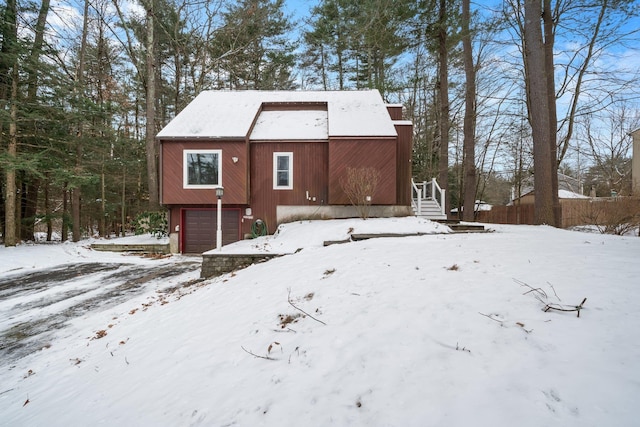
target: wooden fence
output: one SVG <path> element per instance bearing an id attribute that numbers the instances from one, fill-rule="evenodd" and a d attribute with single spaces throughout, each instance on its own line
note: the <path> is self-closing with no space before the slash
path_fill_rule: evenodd
<path id="1" fill-rule="evenodd" d="M 562 227 L 565 228 L 580 225 L 593 225 L 605 227 L 611 227 L 625 223 L 640 224 L 640 197 L 617 197 L 615 198 L 573 199 L 561 199 L 562 219 Z M 534 224 L 534 204 L 527 203 L 513 206 L 493 206 L 491 210 L 478 212 L 477 218 L 478 222 L 505 224 Z"/>

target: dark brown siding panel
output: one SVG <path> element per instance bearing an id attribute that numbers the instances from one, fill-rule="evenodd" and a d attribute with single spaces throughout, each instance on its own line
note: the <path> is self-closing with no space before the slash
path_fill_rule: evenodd
<path id="1" fill-rule="evenodd" d="M 183 149 L 222 149 L 222 184 L 225 190 L 223 204 L 246 204 L 248 199 L 247 182 L 247 172 L 248 164 L 246 152 L 246 144 L 242 141 L 213 142 L 195 141 L 170 141 L 162 141 L 161 145 L 162 155 L 162 200 L 164 205 L 185 204 L 211 204 L 216 202 L 215 189 L 183 189 Z M 236 162 L 232 161 L 235 156 L 239 160 Z"/>
<path id="2" fill-rule="evenodd" d="M 389 103 L 386 107 L 392 120 L 401 120 L 403 119 L 402 115 L 403 111 L 403 109 L 402 105 L 390 104 Z"/>
<path id="3" fill-rule="evenodd" d="M 411 204 L 411 189 L 412 167 L 412 147 L 413 125 L 406 123 L 401 124 L 396 124 L 395 127 L 398 134 L 397 153 L 397 204 L 407 206 Z"/>
<path id="4" fill-rule="evenodd" d="M 175 232 L 176 231 L 176 227 L 179 226 L 181 219 L 181 214 L 180 207 L 178 206 L 170 206 L 169 209 L 169 233 Z"/>
<path id="5" fill-rule="evenodd" d="M 300 142 L 262 142 L 251 144 L 251 180 L 252 196 L 250 203 L 253 213 L 254 219 L 260 219 L 266 222 L 270 233 L 274 232 L 277 225 L 276 214 L 277 205 L 321 205 L 327 203 L 327 142 Z M 293 152 L 293 190 L 273 190 L 273 152 Z"/>
<path id="6" fill-rule="evenodd" d="M 371 204 L 386 205 L 394 205 L 396 201 L 396 138 L 378 139 L 371 138 L 358 140 L 339 139 L 330 139 L 329 146 L 329 204 L 346 205 L 351 204 L 342 189 L 341 180 L 346 174 L 348 168 L 372 167 L 380 171 L 380 178 Z"/>

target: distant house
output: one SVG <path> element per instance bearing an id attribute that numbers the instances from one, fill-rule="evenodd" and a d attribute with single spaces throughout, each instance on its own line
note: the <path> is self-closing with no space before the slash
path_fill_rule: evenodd
<path id="1" fill-rule="evenodd" d="M 262 231 L 274 232 L 281 222 L 305 218 L 329 218 L 357 216 L 341 186 L 348 168 L 370 167 L 379 170 L 381 179 L 371 201 L 373 216 L 411 215 L 411 177 L 412 123 L 402 120 L 402 105 L 385 105 L 378 91 L 369 91 L 313 92 L 271 91 L 207 91 L 200 94 L 157 135 L 160 146 L 161 203 L 168 208 L 170 230 L 174 249 L 184 253 L 200 253 L 216 247 L 217 209 L 216 189 L 223 186 L 222 207 L 222 241 L 227 244 Z"/>
<path id="2" fill-rule="evenodd" d="M 487 203 L 484 201 L 476 199 L 475 202 L 474 211 L 477 215 L 478 212 L 485 211 L 489 211 L 492 209 L 492 205 Z M 451 209 L 450 212 L 452 219 L 460 219 L 459 210 L 457 207 Z M 461 207 L 460 211 L 464 211 L 464 207 Z"/>
<path id="3" fill-rule="evenodd" d="M 558 189 L 558 197 L 561 203 L 563 203 L 563 200 L 590 199 L 590 197 L 564 189 Z M 511 201 L 509 205 L 526 204 L 534 204 L 535 200 L 535 194 L 533 190 L 532 190 L 515 199 L 516 200 Z"/>
<path id="4" fill-rule="evenodd" d="M 583 194 L 583 185 L 580 180 L 571 176 L 559 172 L 557 173 L 558 179 L 559 198 L 575 198 L 575 195 L 579 195 Z M 531 176 L 522 182 L 520 197 L 524 200 L 530 200 L 530 203 L 533 203 L 534 180 L 533 176 Z M 512 188 L 512 193 L 511 198 L 513 203 L 518 200 L 518 196 L 516 193 L 515 188 Z M 573 193 L 573 197 L 569 194 L 569 193 Z"/>

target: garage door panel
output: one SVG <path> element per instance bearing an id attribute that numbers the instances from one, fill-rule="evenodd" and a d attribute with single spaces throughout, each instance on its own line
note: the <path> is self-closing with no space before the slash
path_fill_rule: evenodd
<path id="1" fill-rule="evenodd" d="M 200 253 L 216 248 L 217 211 L 214 209 L 185 209 L 183 212 L 183 238 L 182 253 Z M 222 209 L 222 215 L 223 245 L 229 244 L 239 240 L 240 230 L 240 211 L 237 209 Z"/>

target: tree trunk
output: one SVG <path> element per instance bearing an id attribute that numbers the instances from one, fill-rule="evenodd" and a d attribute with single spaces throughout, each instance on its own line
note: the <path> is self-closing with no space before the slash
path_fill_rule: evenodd
<path id="1" fill-rule="evenodd" d="M 21 203 L 22 210 L 21 217 L 21 230 L 20 234 L 21 240 L 31 240 L 35 241 L 35 220 L 37 212 L 37 207 L 38 195 L 40 184 L 40 180 L 32 177 L 27 182 L 22 182 Z"/>
<path id="2" fill-rule="evenodd" d="M 562 223 L 562 215 L 558 192 L 558 158 L 557 154 L 558 150 L 557 139 L 557 117 L 554 64 L 554 25 L 551 7 L 551 0 L 544 0 L 544 8 L 542 14 L 544 30 L 544 42 L 545 64 L 547 72 L 546 78 L 547 92 L 547 99 L 549 115 L 549 135 L 551 170 L 551 195 L 552 199 L 554 220 L 553 225 L 560 227 Z"/>
<path id="3" fill-rule="evenodd" d="M 15 165 L 17 154 L 17 112 L 18 90 L 18 64 L 15 62 L 13 68 L 12 74 L 11 93 L 10 121 L 9 128 L 9 141 L 7 153 L 10 164 L 7 169 L 6 176 L 5 223 L 6 221 L 5 229 L 4 242 L 6 247 L 16 246 L 17 242 L 17 224 L 16 217 L 17 203 L 16 198 L 17 190 Z"/>
<path id="4" fill-rule="evenodd" d="M 106 236 L 106 203 L 105 196 L 106 198 L 105 185 L 105 176 L 104 167 L 105 169 L 104 160 L 104 156 L 103 159 L 101 174 L 101 208 L 99 226 L 99 234 L 102 238 Z"/>
<path id="5" fill-rule="evenodd" d="M 475 219 L 476 182 L 475 157 L 475 150 L 476 90 L 476 86 L 475 82 L 476 76 L 473 60 L 470 26 L 470 0 L 462 0 L 462 36 L 463 52 L 465 75 L 465 109 L 463 129 L 464 133 L 463 154 L 463 169 L 464 177 L 463 181 L 464 187 L 462 219 L 466 221 L 471 221 Z"/>
<path id="6" fill-rule="evenodd" d="M 545 63 L 545 50 L 542 37 L 541 20 L 542 13 L 540 0 L 525 0 L 525 24 L 524 29 L 525 49 L 524 56 L 526 64 L 528 87 L 528 93 L 534 157 L 534 190 L 535 194 L 534 219 L 535 224 L 543 224 L 556 225 L 553 202 L 552 160 L 551 151 L 548 95 L 547 82 L 547 71 Z"/>
<path id="7" fill-rule="evenodd" d="M 76 78 L 77 82 L 76 90 L 76 96 L 82 96 L 84 89 L 84 72 L 87 42 L 89 5 L 89 1 L 85 0 L 84 10 L 83 25 L 78 67 Z M 72 190 L 72 240 L 77 243 L 81 237 L 81 192 L 79 181 Z M 79 120 L 75 144 L 76 158 L 74 171 L 77 180 L 82 173 L 82 167 L 83 147 L 82 142 L 84 123 Z"/>
<path id="8" fill-rule="evenodd" d="M 80 206 L 81 200 L 81 196 L 80 187 L 72 188 L 71 198 L 72 224 L 72 241 L 77 243 L 80 239 L 81 233 L 81 211 Z"/>
<path id="9" fill-rule="evenodd" d="M 146 155 L 148 179 L 149 203 L 149 210 L 155 210 L 159 209 L 159 187 L 158 166 L 157 161 L 158 153 L 157 144 L 155 138 L 155 72 L 154 9 L 154 0 L 148 0 L 147 15 L 147 57 L 147 76 L 146 99 Z"/>
<path id="10" fill-rule="evenodd" d="M 4 242 L 5 246 L 15 246 L 17 242 L 16 235 L 16 173 L 14 168 L 17 155 L 17 113 L 18 91 L 17 36 L 17 27 L 16 23 L 17 13 L 17 7 L 16 0 L 7 0 L 4 13 L 2 53 L 0 60 L 2 85 L 3 98 L 10 100 L 9 129 L 7 151 L 8 164 L 5 171 L 5 221 Z"/>
<path id="11" fill-rule="evenodd" d="M 448 169 L 449 129 L 449 108 L 448 85 L 448 57 L 447 34 L 447 0 L 440 0 L 439 4 L 438 57 L 439 76 L 438 85 L 439 111 L 440 109 L 439 122 L 440 147 L 438 180 L 442 189 L 446 191 L 448 188 Z M 445 212 L 448 217 L 450 210 L 450 204 L 448 194 L 445 200 Z"/>
<path id="12" fill-rule="evenodd" d="M 123 167 L 122 185 L 122 189 L 121 212 L 121 237 L 125 237 L 126 210 L 126 169 L 127 168 Z"/>
<path id="13" fill-rule="evenodd" d="M 45 218 L 47 229 L 47 234 L 46 241 L 49 242 L 52 240 L 52 231 L 53 233 L 52 226 L 51 211 L 49 193 L 50 186 L 49 181 L 49 175 L 45 176 L 44 192 L 44 196 Z"/>
<path id="14" fill-rule="evenodd" d="M 66 242 L 68 238 L 69 219 L 68 208 L 68 184 L 66 181 L 64 184 L 62 197 L 63 196 L 62 222 L 61 238 L 61 242 Z"/>

